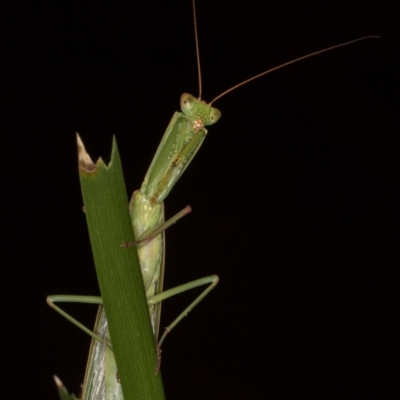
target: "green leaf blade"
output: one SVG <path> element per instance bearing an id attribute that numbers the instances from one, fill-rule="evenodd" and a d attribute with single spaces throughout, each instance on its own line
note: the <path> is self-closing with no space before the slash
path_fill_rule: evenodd
<path id="1" fill-rule="evenodd" d="M 121 163 L 115 138 L 113 142 L 112 159 L 107 167 L 100 158 L 95 165 L 87 153 L 78 135 L 79 169 L 81 185 L 93 254 L 101 293 L 109 325 L 111 339 L 125 400 L 150 399 L 164 399 L 161 376 L 155 374 L 157 366 L 157 352 L 148 309 L 136 248 L 122 248 L 121 244 L 134 239 Z"/>

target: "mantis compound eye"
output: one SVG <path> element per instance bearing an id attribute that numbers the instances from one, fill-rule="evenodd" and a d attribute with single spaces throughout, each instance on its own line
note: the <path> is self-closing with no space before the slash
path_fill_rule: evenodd
<path id="1" fill-rule="evenodd" d="M 221 112 L 217 109 L 215 108 L 211 108 L 210 116 L 209 121 L 209 125 L 211 125 L 215 123 L 219 120 L 221 116 Z"/>
<path id="2" fill-rule="evenodd" d="M 181 95 L 180 102 L 181 110 L 186 114 L 190 112 L 193 108 L 196 100 L 195 97 L 187 93 L 185 93 Z"/>

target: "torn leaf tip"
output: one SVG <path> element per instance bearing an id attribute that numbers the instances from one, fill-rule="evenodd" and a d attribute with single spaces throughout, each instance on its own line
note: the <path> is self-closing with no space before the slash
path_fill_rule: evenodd
<path id="1" fill-rule="evenodd" d="M 78 158 L 79 169 L 80 169 L 86 172 L 91 173 L 95 171 L 96 170 L 96 166 L 91 159 L 89 154 L 87 153 L 84 145 L 78 133 L 77 134 Z"/>

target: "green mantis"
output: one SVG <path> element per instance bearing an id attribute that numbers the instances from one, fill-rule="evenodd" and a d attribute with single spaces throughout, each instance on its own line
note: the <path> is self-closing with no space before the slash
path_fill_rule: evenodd
<path id="1" fill-rule="evenodd" d="M 159 295 L 162 291 L 162 278 L 164 262 L 164 226 L 163 202 L 195 156 L 206 136 L 207 132 L 205 126 L 214 124 L 220 117 L 220 112 L 211 106 L 213 102 L 234 89 L 277 69 L 332 49 L 365 39 L 361 38 L 316 52 L 289 62 L 255 76 L 224 92 L 207 105 L 199 99 L 187 94 L 181 95 L 181 113 L 176 112 L 168 126 L 140 189 L 134 193 L 130 205 L 133 227 L 138 243 L 138 250 L 144 283 L 149 302 L 149 309 L 155 336 L 158 337 L 160 311 L 158 306 L 160 299 Z M 116 376 L 116 367 L 112 352 L 103 342 L 110 342 L 107 333 L 107 322 L 104 311 L 100 307 L 95 329 L 93 333 L 85 329 L 94 339 L 89 362 L 89 368 L 85 381 L 83 398 L 109 398 L 122 399 L 122 391 Z M 192 309 L 217 284 L 218 279 L 215 275 L 176 288 L 175 292 L 186 290 L 192 287 L 208 284 L 208 288 L 188 307 Z M 54 303 L 63 299 L 51 295 L 48 299 L 49 304 L 60 312 L 61 310 Z M 159 342 L 160 346 L 165 336 L 181 318 L 180 315 L 164 334 Z M 164 299 L 174 292 L 164 292 Z M 83 297 L 75 300 L 90 301 Z M 101 299 L 97 298 L 96 302 L 101 305 Z M 72 321 L 82 328 L 76 320 Z M 153 232 L 159 228 L 157 235 Z"/>
<path id="2" fill-rule="evenodd" d="M 157 339 L 160 313 L 159 305 L 160 298 L 154 299 L 162 290 L 162 279 L 164 256 L 164 229 L 186 213 L 187 209 L 164 224 L 163 201 L 192 160 L 202 143 L 207 133 L 205 126 L 215 123 L 220 117 L 220 111 L 184 93 L 181 97 L 181 113 L 175 113 L 165 133 L 140 189 L 133 194 L 130 205 L 133 228 L 137 242 L 138 252 L 144 284 L 149 304 L 149 309 L 154 333 Z M 83 392 L 83 398 L 93 399 L 108 398 L 122 399 L 122 389 L 116 377 L 116 365 L 111 349 L 104 345 L 104 342 L 110 343 L 107 328 L 107 322 L 104 311 L 100 309 L 93 334 L 53 303 L 57 302 L 68 301 L 93 302 L 101 304 L 101 299 L 92 297 L 48 296 L 48 303 L 59 312 L 94 338 L 90 354 Z M 163 298 L 202 285 L 209 284 L 208 288 L 201 293 L 165 331 L 157 345 L 160 346 L 168 333 L 187 313 L 201 301 L 218 282 L 218 276 L 212 276 L 198 280 L 163 293 Z M 83 144 L 78 136 L 79 149 L 83 149 Z"/>
<path id="3" fill-rule="evenodd" d="M 164 255 L 164 229 L 187 212 L 185 210 L 164 224 L 163 201 L 189 164 L 201 145 L 207 133 L 205 126 L 215 123 L 219 118 L 220 112 L 187 94 L 182 94 L 181 99 L 181 105 L 182 113 L 175 113 L 165 133 L 140 190 L 134 193 L 130 205 L 133 228 L 137 242 L 138 252 L 146 294 L 149 302 L 149 309 L 154 333 L 157 339 L 160 313 L 158 305 L 161 297 L 155 298 L 162 290 L 162 278 Z M 116 365 L 111 349 L 104 345 L 104 341 L 110 345 L 107 330 L 107 323 L 104 311 L 99 311 L 94 334 L 54 304 L 56 302 L 69 301 L 92 302 L 101 304 L 101 299 L 92 297 L 48 296 L 48 303 L 65 317 L 91 335 L 94 339 L 90 355 L 83 393 L 83 399 L 108 398 L 122 399 L 122 392 L 121 387 L 116 377 Z M 168 333 L 187 313 L 201 301 L 218 282 L 218 276 L 212 276 L 198 280 L 163 293 L 162 299 L 197 286 L 208 284 L 208 288 L 201 293 L 166 330 L 158 343 L 159 347 Z M 79 149 L 84 149 L 83 144 L 78 136 Z"/>

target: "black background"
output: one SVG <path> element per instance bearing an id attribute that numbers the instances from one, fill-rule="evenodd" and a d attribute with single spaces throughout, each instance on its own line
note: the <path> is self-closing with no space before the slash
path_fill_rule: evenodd
<path id="1" fill-rule="evenodd" d="M 225 89 L 261 71 L 316 50 L 367 35 L 381 35 L 381 39 L 371 39 L 300 62 L 246 86 L 215 103 L 224 115 L 212 128 L 195 160 L 166 200 L 167 216 L 190 204 L 195 211 L 167 232 L 166 288 L 215 273 L 221 277 L 220 285 L 178 327 L 163 345 L 162 372 L 168 399 L 283 399 L 312 398 L 393 399 L 399 396 L 399 295 L 398 291 L 400 202 L 399 181 L 399 48 L 398 10 L 384 4 L 360 2 L 241 2 L 199 0 L 197 7 L 205 100 L 210 100 Z M 92 158 L 109 159 L 113 134 L 117 136 L 129 195 L 139 187 L 157 146 L 183 92 L 198 94 L 191 1 L 147 1 L 136 2 L 16 2 L 2 9 L 2 85 L 1 94 L 3 250 L 2 271 L 2 397 L 57 399 L 51 376 L 56 372 L 71 390 L 77 393 L 83 376 L 90 339 L 48 307 L 44 301 L 47 294 L 98 294 L 78 180 L 75 134 L 78 130 Z M 172 320 L 194 296 L 190 293 L 167 301 L 163 308 L 163 326 Z M 69 306 L 71 312 L 90 327 L 94 322 L 95 306 Z"/>

